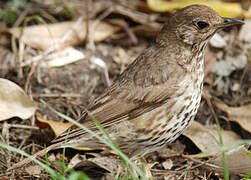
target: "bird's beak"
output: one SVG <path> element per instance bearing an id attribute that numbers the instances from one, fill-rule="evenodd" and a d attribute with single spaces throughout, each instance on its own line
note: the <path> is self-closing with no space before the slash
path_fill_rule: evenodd
<path id="1" fill-rule="evenodd" d="M 223 23 L 215 25 L 214 28 L 219 29 L 219 28 L 223 28 L 234 25 L 240 24 L 244 24 L 244 21 L 238 19 L 228 18 L 221 18 L 223 19 Z"/>

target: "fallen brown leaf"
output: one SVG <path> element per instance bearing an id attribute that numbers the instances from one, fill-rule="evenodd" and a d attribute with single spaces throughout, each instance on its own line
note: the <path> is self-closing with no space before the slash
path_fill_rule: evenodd
<path id="1" fill-rule="evenodd" d="M 190 139 L 202 152 L 209 152 L 206 154 L 202 156 L 204 157 L 216 155 L 220 152 L 218 150 L 214 151 L 213 152 L 214 148 L 219 147 L 220 143 L 219 141 L 219 137 L 216 129 L 208 128 L 204 126 L 198 122 L 195 121 L 190 127 L 183 132 L 183 135 Z M 238 135 L 231 131 L 221 130 L 223 131 L 221 131 L 224 144 L 228 144 L 232 142 L 233 141 L 240 140 L 240 138 Z"/>
<path id="2" fill-rule="evenodd" d="M 122 161 L 115 157 L 97 157 L 86 159 L 85 156 L 77 154 L 71 160 L 68 167 L 70 169 L 81 169 L 85 171 L 87 171 L 91 169 L 101 169 L 107 171 L 112 174 L 115 175 L 119 172 L 118 169 L 119 166 L 124 166 L 122 163 Z M 100 172 L 102 172 L 101 170 Z"/>
<path id="3" fill-rule="evenodd" d="M 50 127 L 52 129 L 56 136 L 58 136 L 64 132 L 70 127 L 73 125 L 70 123 L 56 122 L 58 121 L 45 120 L 40 117 L 36 117 L 36 121 L 35 122 L 38 127 L 43 128 Z"/>
<path id="4" fill-rule="evenodd" d="M 245 130 L 250 133 L 251 133 L 251 104 L 245 106 L 239 107 L 230 107 L 225 104 L 217 103 L 216 102 L 216 107 L 225 112 L 226 112 L 229 118 L 229 120 L 237 123 Z"/>
<path id="5" fill-rule="evenodd" d="M 43 169 L 40 165 L 30 165 L 32 166 L 27 166 L 29 167 L 25 168 L 25 170 L 29 175 L 36 176 L 41 175 L 41 173 Z"/>
<path id="6" fill-rule="evenodd" d="M 18 85 L 13 82 L 6 79 L 0 78 L 0 121 L 12 118 L 13 117 L 18 117 L 22 119 L 27 119 L 32 116 L 35 112 L 36 108 L 35 104 Z"/>
<path id="7" fill-rule="evenodd" d="M 238 174 L 243 173 L 245 176 L 247 172 L 248 173 L 249 170 L 251 170 L 251 158 L 248 154 L 248 150 L 243 146 L 240 146 L 226 152 L 227 161 L 228 167 L 229 172 L 233 174 Z M 223 172 L 223 167 L 222 156 L 219 156 L 215 158 L 210 160 L 209 163 L 214 165 L 214 168 L 218 171 Z M 249 153 L 251 153 L 250 151 Z"/>
<path id="8" fill-rule="evenodd" d="M 207 152 L 204 154 L 188 155 L 187 157 L 197 158 L 208 157 L 211 159 L 202 165 L 205 167 L 215 171 L 221 173 L 224 171 L 221 151 L 219 147 L 220 145 L 218 138 L 217 129 L 207 128 L 196 121 L 192 126 L 187 129 L 183 134 L 191 140 L 202 152 Z M 251 166 L 251 158 L 248 154 L 247 148 L 246 150 L 243 145 L 237 145 L 234 147 L 224 149 L 226 157 L 229 170 L 230 173 L 235 174 L 243 173 L 246 174 L 250 170 Z M 230 144 L 237 140 L 241 140 L 239 136 L 233 132 L 229 131 L 221 130 L 223 140 L 224 144 Z"/>
<path id="9" fill-rule="evenodd" d="M 62 49 L 58 51 L 54 52 L 46 57 L 41 65 L 44 67 L 50 67 L 48 68 L 55 67 L 59 67 L 76 62 L 77 61 L 84 59 L 85 56 L 84 56 L 83 52 L 80 51 L 72 47 L 68 47 L 63 49 Z"/>
<path id="10" fill-rule="evenodd" d="M 64 22 L 53 24 L 34 25 L 32 26 L 21 28 L 20 27 L 16 28 L 11 28 L 6 31 L 10 33 L 15 37 L 18 38 L 26 44 L 34 48 L 39 49 L 45 50 L 52 47 L 56 46 L 63 47 L 71 46 L 80 44 L 85 40 L 87 33 L 86 21 L 76 22 L 71 21 L 67 22 Z M 113 25 L 111 25 L 105 22 L 99 22 L 96 27 L 93 31 L 93 38 L 94 42 L 98 42 L 102 41 L 120 29 L 120 27 Z M 96 21 L 89 21 L 89 26 L 93 26 Z"/>

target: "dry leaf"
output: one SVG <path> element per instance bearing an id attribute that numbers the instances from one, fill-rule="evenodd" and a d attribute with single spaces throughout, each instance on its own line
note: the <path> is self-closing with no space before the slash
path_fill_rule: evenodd
<path id="1" fill-rule="evenodd" d="M 213 170 L 219 172 L 223 172 L 222 154 L 216 151 L 212 151 L 217 147 L 219 147 L 219 140 L 218 135 L 216 129 L 212 129 L 204 127 L 204 126 L 197 122 L 195 122 L 192 126 L 187 129 L 183 134 L 184 135 L 190 139 L 202 152 L 213 152 L 204 155 L 200 154 L 196 155 L 192 155 L 190 156 L 194 158 L 199 157 L 209 157 L 213 155 L 215 156 L 212 158 L 206 163 L 203 166 L 210 168 L 210 170 Z M 243 145 L 242 146 L 238 146 L 230 149 L 230 148 L 225 151 L 225 153 L 227 160 L 229 171 L 231 173 L 246 173 L 250 170 L 251 166 L 251 159 Z M 239 140 L 241 140 L 239 136 L 233 132 L 229 131 L 221 130 L 223 140 L 224 144 L 229 144 L 234 141 Z"/>
<path id="2" fill-rule="evenodd" d="M 173 161 L 170 159 L 165 160 L 162 164 L 162 165 L 164 168 L 165 169 L 170 170 L 173 166 Z"/>
<path id="3" fill-rule="evenodd" d="M 68 169 L 81 169 L 85 171 L 87 171 L 91 169 L 101 169 L 109 172 L 110 173 L 116 175 L 114 174 L 118 173 L 118 166 L 123 166 L 122 161 L 119 159 L 115 157 L 96 157 L 88 159 L 84 158 L 86 157 L 82 155 L 77 155 L 73 157 L 69 164 Z"/>
<path id="4" fill-rule="evenodd" d="M 190 139 L 202 152 L 209 152 L 215 149 L 214 148 L 214 147 L 218 147 L 220 145 L 219 140 L 218 134 L 216 129 L 211 129 L 206 127 L 199 123 L 195 121 L 190 127 L 183 132 L 183 135 Z M 221 131 L 224 144 L 228 144 L 232 142 L 233 141 L 240 140 L 240 138 L 238 135 L 231 131 L 227 131 L 223 130 Z M 214 155 L 218 153 L 217 151 L 214 151 L 210 153 L 205 155 L 204 157 L 206 156 L 210 156 Z"/>
<path id="5" fill-rule="evenodd" d="M 229 120 L 237 123 L 245 130 L 250 133 L 251 133 L 251 104 L 245 106 L 239 107 L 230 107 L 225 104 L 218 103 L 217 102 L 216 107 L 225 112 L 226 112 L 229 117 Z"/>
<path id="6" fill-rule="evenodd" d="M 240 4 L 238 3 L 223 2 L 218 0 L 211 1 L 205 0 L 177 0 L 173 1 L 155 0 L 147 0 L 147 3 L 150 9 L 154 10 L 152 11 L 162 12 L 166 12 L 175 9 L 180 9 L 186 6 L 194 4 L 201 4 L 209 6 L 219 13 L 221 16 L 226 17 L 235 17 L 244 15 L 246 17 L 250 17 L 250 13 L 247 12 L 242 9 Z"/>
<path id="7" fill-rule="evenodd" d="M 27 166 L 29 167 L 25 168 L 25 171 L 30 175 L 34 176 L 41 175 L 41 173 L 43 169 L 44 168 L 39 165 L 33 165 L 31 166 Z"/>
<path id="8" fill-rule="evenodd" d="M 229 172 L 233 174 L 238 174 L 242 173 L 244 174 L 248 173 L 249 170 L 251 170 L 251 158 L 248 154 L 248 150 L 243 146 L 240 146 L 226 152 L 227 161 L 228 167 Z M 217 156 L 219 157 L 210 160 L 209 163 L 214 165 L 212 166 L 214 167 L 209 166 L 211 171 L 213 167 L 214 170 L 221 172 L 223 172 L 224 168 L 223 170 L 222 156 Z M 250 151 L 249 153 L 251 153 Z"/>
<path id="9" fill-rule="evenodd" d="M 14 117 L 18 117 L 22 119 L 26 119 L 32 116 L 35 112 L 36 108 L 35 104 L 26 94 L 17 84 L 6 79 L 0 78 L 0 121 L 8 119 Z"/>
<path id="10" fill-rule="evenodd" d="M 64 132 L 70 127 L 73 125 L 70 123 L 56 122 L 58 121 L 45 120 L 39 117 L 36 117 L 36 125 L 41 128 L 45 128 L 49 126 L 52 129 L 56 136 L 58 136 Z"/>
<path id="11" fill-rule="evenodd" d="M 47 56 L 41 64 L 42 66 L 47 67 L 58 67 L 63 66 L 68 64 L 73 63 L 82 59 L 85 57 L 83 53 L 80 51 L 72 47 L 67 47 L 67 48 L 57 51 Z"/>
<path id="12" fill-rule="evenodd" d="M 10 33 L 17 38 L 19 38 L 26 44 L 34 48 L 45 50 L 53 46 L 66 47 L 80 44 L 85 40 L 87 27 L 86 26 L 86 21 L 77 22 L 71 21 L 69 22 L 63 22 L 55 24 L 51 24 L 35 25 L 27 27 L 22 28 L 11 28 L 6 31 Z M 113 25 L 103 22 L 99 22 L 94 30 L 93 37 L 94 42 L 99 42 L 103 40 L 119 30 L 120 28 L 117 26 Z M 89 26 L 92 26 L 94 23 L 94 21 L 89 21 Z"/>

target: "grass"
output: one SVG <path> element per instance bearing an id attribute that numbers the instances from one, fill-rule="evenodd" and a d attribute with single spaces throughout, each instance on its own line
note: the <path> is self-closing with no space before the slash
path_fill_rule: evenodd
<path id="1" fill-rule="evenodd" d="M 130 177 L 126 177 L 118 173 L 115 178 L 119 180 L 130 179 L 135 180 L 139 178 L 134 175 L 131 171 L 132 169 L 137 172 L 141 179 L 146 179 L 144 172 L 122 152 L 121 152 L 119 148 L 99 122 L 87 111 L 88 115 L 92 119 L 96 126 L 99 130 L 105 137 L 100 136 L 69 117 L 63 114 L 56 111 L 50 107 L 49 108 L 53 111 L 59 116 L 64 119 L 76 125 L 81 128 L 88 133 L 95 137 L 100 141 L 108 146 L 117 153 L 127 168 L 130 173 Z M 48 161 L 47 154 L 45 154 L 45 159 L 47 163 L 45 164 L 39 161 L 28 154 L 20 150 L 5 144 L 0 141 L 0 147 L 6 148 L 7 150 L 11 151 L 32 159 L 36 163 L 46 170 L 50 175 L 52 179 L 67 180 L 81 179 L 85 180 L 89 180 L 88 176 L 82 172 L 76 171 L 72 169 L 67 171 L 68 175 L 66 178 L 66 167 L 64 160 L 65 152 L 65 148 L 63 148 L 62 162 L 60 162 L 61 168 L 61 173 L 56 172 L 55 170 L 51 168 Z M 227 145 L 224 145 L 220 127 L 217 123 L 217 128 L 220 141 L 220 145 L 218 147 L 214 147 L 214 150 L 206 152 L 201 155 L 217 151 L 221 151 L 222 155 L 224 171 L 224 179 L 227 180 L 229 179 L 229 174 L 227 161 L 225 153 L 226 149 L 237 147 L 244 144 L 251 144 L 251 140 L 239 140 Z M 244 178 L 249 180 L 251 176 L 251 169 Z M 249 157 L 251 158 L 251 152 L 247 151 Z M 66 139 L 67 142 L 67 136 Z M 46 146 L 45 149 L 46 152 Z"/>
<path id="2" fill-rule="evenodd" d="M 251 178 L 251 169 L 250 169 L 247 174 L 244 178 L 246 180 L 250 180 Z M 247 155 L 251 158 L 251 152 L 246 150 Z"/>
<path id="3" fill-rule="evenodd" d="M 140 179 L 144 180 L 146 179 L 144 172 L 133 162 L 122 152 L 121 152 L 119 148 L 99 122 L 92 115 L 88 113 L 88 114 L 102 134 L 105 136 L 103 137 L 99 136 L 98 134 L 93 131 L 90 130 L 81 124 L 77 122 L 71 118 L 65 115 L 54 110 L 53 108 L 49 107 L 52 111 L 53 111 L 59 116 L 76 125 L 81 128 L 85 131 L 93 136 L 116 152 L 123 162 L 127 168 L 130 174 L 130 176 L 128 177 L 124 177 L 120 175 L 122 174 L 118 174 L 116 179 L 129 179 L 138 180 L 139 178 L 134 175 L 136 174 L 132 173 L 132 168 L 140 177 Z M 63 148 L 62 162 L 60 162 L 62 171 L 61 173 L 56 172 L 55 170 L 50 167 L 47 156 L 47 152 L 45 155 L 45 159 L 47 163 L 45 164 L 38 160 L 34 158 L 30 155 L 19 149 L 15 148 L 3 143 L 0 140 L 0 147 L 2 147 L 8 150 L 19 154 L 31 159 L 33 161 L 39 165 L 47 171 L 50 175 L 52 179 L 66 180 L 81 179 L 85 180 L 89 180 L 88 176 L 86 175 L 82 172 L 71 170 L 67 171 L 70 173 L 66 179 L 66 170 L 65 172 L 66 166 L 64 160 L 65 152 L 65 148 Z M 67 142 L 67 138 L 66 136 L 66 140 Z M 46 148 L 45 146 L 45 150 L 46 152 Z"/>
<path id="4" fill-rule="evenodd" d="M 105 137 L 105 138 L 102 137 L 93 131 L 87 128 L 73 119 L 57 111 L 48 105 L 47 105 L 49 108 L 59 116 L 64 119 L 68 121 L 77 126 L 85 131 L 98 139 L 98 140 L 106 145 L 116 152 L 120 158 L 126 166 L 131 176 L 130 179 L 139 179 L 132 173 L 131 168 L 133 168 L 140 177 L 142 180 L 146 179 L 145 174 L 137 165 L 133 162 L 121 151 L 120 150 L 116 143 L 114 142 L 108 133 L 102 126 L 99 121 L 94 118 L 89 112 L 88 110 L 85 111 L 89 114 L 88 115 L 93 121 L 96 126 L 99 130 Z M 42 101 L 42 103 L 46 103 L 44 102 Z"/>
<path id="5" fill-rule="evenodd" d="M 232 148 L 237 147 L 242 144 L 250 144 L 251 142 L 250 140 L 243 140 L 237 141 L 229 145 L 224 145 L 223 138 L 222 136 L 220 124 L 217 116 L 214 110 L 210 99 L 208 99 L 206 100 L 208 105 L 215 120 L 217 127 L 217 131 L 219 139 L 220 145 L 219 144 L 222 154 L 221 152 L 222 157 L 224 173 L 224 180 L 228 180 L 230 179 L 229 174 L 228 164 L 226 154 L 224 149 L 232 147 Z M 245 178 L 249 179 L 251 176 L 251 170 L 249 170 L 249 171 Z M 247 152 L 250 157 L 251 159 L 251 155 L 250 152 L 247 151 Z"/>
<path id="6" fill-rule="evenodd" d="M 0 140 L 0 147 L 4 148 L 8 150 L 19 154 L 24 156 L 28 158 L 31 158 L 32 161 L 39 165 L 47 171 L 51 176 L 51 177 L 55 177 L 54 178 L 62 180 L 65 179 L 62 175 L 58 173 L 47 165 L 41 162 L 35 158 L 32 157 L 32 156 L 21 150 L 8 145 L 3 143 Z"/>
<path id="7" fill-rule="evenodd" d="M 58 115 L 68 121 L 83 129 L 85 131 L 93 136 L 116 152 L 124 163 L 128 169 L 129 173 L 130 172 L 132 180 L 133 179 L 137 179 L 133 173 L 132 174 L 130 166 L 131 167 L 134 169 L 141 178 L 142 179 L 146 179 L 144 172 L 139 168 L 138 168 L 136 164 L 131 161 L 119 148 L 111 138 L 109 135 L 98 121 L 88 112 L 88 114 L 94 122 L 97 127 L 103 134 L 106 138 L 104 138 L 98 135 L 94 132 L 90 130 L 81 124 L 67 116 L 52 109 Z"/>
<path id="8" fill-rule="evenodd" d="M 216 122 L 217 127 L 217 131 L 219 138 L 221 148 L 222 146 L 223 148 L 224 144 L 222 136 L 220 124 L 216 114 L 213 108 L 213 106 L 210 99 L 208 98 L 206 98 L 207 103 L 212 114 Z M 229 180 L 229 174 L 228 165 L 225 153 L 226 152 L 222 151 L 222 158 L 224 170 L 224 180 Z"/>
<path id="9" fill-rule="evenodd" d="M 224 180 L 229 180 L 229 173 L 227 160 L 226 155 L 224 151 L 222 151 L 222 156 L 224 171 Z M 217 122 L 217 132 L 219 136 L 220 144 L 221 147 L 225 146 L 224 145 L 223 139 L 222 137 L 221 128 L 218 121 Z"/>

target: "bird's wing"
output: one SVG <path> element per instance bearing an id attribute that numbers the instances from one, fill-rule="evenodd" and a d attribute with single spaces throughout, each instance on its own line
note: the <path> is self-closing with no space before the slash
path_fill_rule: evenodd
<path id="1" fill-rule="evenodd" d="M 158 48 L 150 48 L 136 59 L 119 77 L 110 88 L 107 89 L 94 103 L 88 110 L 92 116 L 96 119 L 105 127 L 110 126 L 121 121 L 135 118 L 160 106 L 171 98 L 174 92 L 178 90 L 178 80 L 184 70 L 173 60 L 168 60 L 168 54 L 165 54 L 158 52 L 164 49 Z M 90 117 L 89 118 L 86 112 L 82 117 L 79 122 L 88 128 L 96 128 Z M 76 129 L 69 133 L 68 132 L 67 138 L 75 137 L 84 133 L 82 130 Z M 56 142 L 66 135 L 64 134 L 54 141 Z M 163 54 L 162 57 L 158 54 Z"/>

